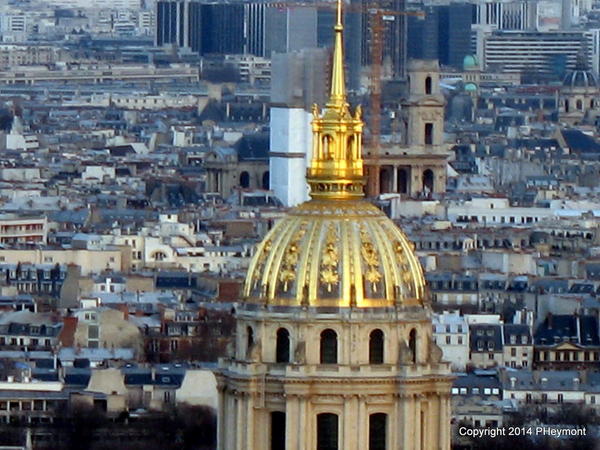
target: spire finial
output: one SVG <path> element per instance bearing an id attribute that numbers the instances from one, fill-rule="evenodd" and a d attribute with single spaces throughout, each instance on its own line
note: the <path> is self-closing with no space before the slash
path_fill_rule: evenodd
<path id="1" fill-rule="evenodd" d="M 342 0 L 337 0 L 337 19 L 334 28 L 335 33 L 334 42 L 333 62 L 330 100 L 328 106 L 334 106 L 343 107 L 346 103 L 346 92 L 344 70 L 343 37 L 342 10 Z"/>

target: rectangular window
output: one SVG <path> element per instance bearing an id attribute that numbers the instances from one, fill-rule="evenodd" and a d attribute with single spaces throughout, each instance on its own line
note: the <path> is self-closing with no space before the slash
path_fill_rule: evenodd
<path id="1" fill-rule="evenodd" d="M 451 344 L 451 338 L 450 336 L 446 336 L 446 344 L 449 344 L 447 345 Z"/>
<path id="2" fill-rule="evenodd" d="M 89 325 L 88 328 L 88 339 L 98 339 L 99 337 L 99 326 L 97 325 Z"/>
<path id="3" fill-rule="evenodd" d="M 285 432 L 286 424 L 286 416 L 285 412 L 273 411 L 275 412 L 271 412 L 271 450 L 285 450 L 286 436 Z"/>
<path id="4" fill-rule="evenodd" d="M 338 437 L 338 417 L 336 414 L 328 413 L 317 414 L 317 450 L 339 450 Z"/>

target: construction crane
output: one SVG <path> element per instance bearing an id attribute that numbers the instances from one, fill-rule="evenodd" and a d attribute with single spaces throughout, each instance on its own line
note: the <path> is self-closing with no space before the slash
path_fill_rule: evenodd
<path id="1" fill-rule="evenodd" d="M 416 16 L 423 17 L 425 13 L 418 11 L 390 11 L 377 8 L 376 3 L 367 10 L 370 16 L 371 40 L 371 69 L 370 92 L 370 121 L 369 125 L 370 131 L 369 153 L 367 195 L 374 197 L 379 195 L 380 187 L 380 178 L 379 161 L 381 142 L 381 96 L 384 34 L 385 30 L 384 21 L 394 21 L 396 16 Z"/>

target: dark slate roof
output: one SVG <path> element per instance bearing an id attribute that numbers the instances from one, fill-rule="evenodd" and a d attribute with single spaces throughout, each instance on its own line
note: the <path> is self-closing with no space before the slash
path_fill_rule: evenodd
<path id="1" fill-rule="evenodd" d="M 122 371 L 124 375 L 124 381 L 126 385 L 147 385 L 152 384 L 152 371 L 145 369 L 136 369 L 123 369 Z"/>
<path id="2" fill-rule="evenodd" d="M 483 376 L 478 375 L 474 374 L 460 374 L 455 380 L 452 387 L 459 388 L 472 388 L 474 387 L 479 388 L 482 390 L 485 388 L 496 388 L 501 389 L 502 385 L 500 381 L 496 375 L 490 376 L 489 375 Z"/>
<path id="3" fill-rule="evenodd" d="M 568 291 L 568 280 L 548 279 L 539 279 L 532 282 L 531 286 L 530 291 L 534 292 L 536 291 L 541 294 L 554 293 L 564 293 Z"/>
<path id="4" fill-rule="evenodd" d="M 497 352 L 502 351 L 503 347 L 502 338 L 502 326 L 493 324 L 478 324 L 469 326 L 470 336 L 470 350 L 473 352 Z"/>
<path id="5" fill-rule="evenodd" d="M 89 210 L 87 208 L 74 211 L 65 210 L 49 212 L 49 219 L 55 222 L 60 222 L 76 224 L 84 224 L 88 218 L 89 214 Z"/>
<path id="6" fill-rule="evenodd" d="M 172 288 L 187 289 L 196 287 L 196 278 L 192 276 L 187 272 L 166 272 L 162 271 L 164 272 L 159 272 L 156 276 L 156 288 Z"/>
<path id="7" fill-rule="evenodd" d="M 553 315 L 549 314 L 544 321 L 539 325 L 534 337 L 536 345 L 553 345 L 562 342 L 571 342 L 575 344 L 596 346 L 600 345 L 600 340 L 598 334 L 598 320 L 593 316 L 557 315 Z"/>
<path id="8" fill-rule="evenodd" d="M 259 133 L 242 137 L 235 145 L 238 155 L 238 161 L 251 160 L 261 160 L 268 161 L 269 157 L 269 133 Z"/>
<path id="9" fill-rule="evenodd" d="M 572 129 L 567 130 L 562 130 L 562 134 L 566 142 L 567 146 L 572 152 L 581 153 L 600 153 L 600 144 L 594 139 L 578 130 Z"/>
<path id="10" fill-rule="evenodd" d="M 130 144 L 127 144 L 123 145 L 111 146 L 107 148 L 112 156 L 122 157 L 126 156 L 130 154 L 135 154 L 135 150 L 134 150 L 133 146 L 129 145 Z"/>
<path id="11" fill-rule="evenodd" d="M 154 382 L 155 385 L 170 386 L 180 386 L 184 378 L 186 369 L 182 367 L 178 367 L 175 365 L 161 365 L 155 367 Z"/>
<path id="12" fill-rule="evenodd" d="M 584 294 L 589 294 L 594 293 L 594 288 L 593 284 L 589 283 L 574 283 L 569 290 L 569 293 Z"/>
<path id="13" fill-rule="evenodd" d="M 91 369 L 85 369 L 67 368 L 65 372 L 64 379 L 64 383 L 68 385 L 87 386 L 91 377 Z"/>
<path id="14" fill-rule="evenodd" d="M 31 376 L 32 374 L 32 378 L 42 381 L 59 381 L 58 371 L 54 369 L 32 369 Z"/>
<path id="15" fill-rule="evenodd" d="M 39 369 L 52 369 L 54 366 L 54 360 L 52 359 L 36 359 L 35 362 L 35 367 Z"/>
<path id="16" fill-rule="evenodd" d="M 504 345 L 532 345 L 533 341 L 530 328 L 528 325 L 520 324 L 504 324 Z M 511 336 L 515 336 L 515 344 L 511 344 Z M 524 335 L 526 339 L 524 343 L 522 338 Z"/>

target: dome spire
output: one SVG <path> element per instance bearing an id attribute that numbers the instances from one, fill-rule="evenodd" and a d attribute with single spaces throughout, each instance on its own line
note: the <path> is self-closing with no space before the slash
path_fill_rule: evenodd
<path id="1" fill-rule="evenodd" d="M 363 162 L 361 153 L 363 125 L 360 106 L 356 108 L 354 115 L 351 114 L 349 105 L 347 101 L 344 68 L 343 37 L 343 11 L 342 0 L 337 0 L 337 16 L 334 28 L 334 43 L 332 65 L 330 97 L 322 113 L 317 105 L 313 105 L 313 143 L 311 163 L 307 175 L 307 180 L 311 188 L 311 198 L 325 198 L 339 200 L 363 197 L 365 180 L 363 173 Z"/>
<path id="2" fill-rule="evenodd" d="M 334 48 L 333 57 L 331 87 L 330 100 L 327 106 L 334 106 L 334 105 L 342 107 L 346 104 L 346 92 L 344 68 L 343 39 L 342 8 L 342 0 L 337 0 L 337 19 L 334 28 L 335 35 L 334 38 Z"/>

